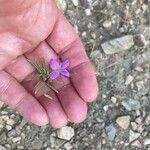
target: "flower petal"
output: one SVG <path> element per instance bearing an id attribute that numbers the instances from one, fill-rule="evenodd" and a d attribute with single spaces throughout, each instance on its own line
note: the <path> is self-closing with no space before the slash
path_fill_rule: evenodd
<path id="1" fill-rule="evenodd" d="M 60 76 L 60 72 L 56 71 L 52 71 L 50 74 L 50 78 L 53 80 L 59 77 Z"/>
<path id="2" fill-rule="evenodd" d="M 70 74 L 68 70 L 64 69 L 62 69 L 60 73 L 61 73 L 61 75 L 68 77 L 70 77 Z"/>
<path id="3" fill-rule="evenodd" d="M 49 64 L 51 68 L 52 69 L 56 70 L 57 69 L 60 67 L 59 62 L 57 60 L 53 59 L 52 58 L 49 62 Z"/>
<path id="4" fill-rule="evenodd" d="M 70 61 L 66 60 L 65 61 L 61 63 L 61 69 L 67 69 L 65 68 L 69 67 L 69 62 Z"/>

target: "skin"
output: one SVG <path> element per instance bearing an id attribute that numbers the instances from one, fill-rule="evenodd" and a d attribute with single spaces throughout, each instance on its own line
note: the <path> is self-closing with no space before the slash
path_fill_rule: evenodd
<path id="1" fill-rule="evenodd" d="M 58 9 L 54 0 L 30 0 L 26 1 L 22 0 L 15 0 L 11 1 L 5 0 L 0 0 L 0 99 L 18 112 L 30 122 L 40 126 L 50 123 L 55 128 L 59 128 L 65 126 L 69 121 L 76 123 L 80 123 L 86 118 L 87 110 L 87 103 L 95 100 L 98 92 L 98 88 L 94 70 L 87 56 L 84 48 L 80 40 L 80 39 L 64 16 L 62 12 Z M 59 92 L 58 95 L 51 90 L 49 94 L 54 100 L 50 100 L 41 94 L 34 94 L 34 87 L 37 81 L 28 79 L 34 74 L 34 69 L 27 59 L 36 60 L 41 58 L 43 58 L 47 61 L 53 58 L 57 58 L 63 61 L 63 60 L 67 59 L 71 62 L 69 68 L 71 75 L 71 79 L 63 78 L 59 81 L 54 81 L 54 85 Z"/>

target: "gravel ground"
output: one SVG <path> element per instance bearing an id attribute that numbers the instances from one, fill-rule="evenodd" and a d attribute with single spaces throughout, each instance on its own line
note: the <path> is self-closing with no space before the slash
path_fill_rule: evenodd
<path id="1" fill-rule="evenodd" d="M 100 94 L 95 102 L 91 104 L 90 103 L 88 117 L 84 122 L 78 125 L 70 124 L 66 127 L 58 130 L 55 130 L 48 126 L 42 127 L 35 126 L 28 123 L 17 113 L 1 102 L 0 103 L 0 150 L 81 150 L 150 150 L 150 46 L 149 42 L 150 38 L 150 0 L 78 0 L 59 0 L 61 6 L 65 14 L 76 30 L 78 32 L 84 43 L 90 58 L 96 69 L 96 73 L 100 89 Z"/>

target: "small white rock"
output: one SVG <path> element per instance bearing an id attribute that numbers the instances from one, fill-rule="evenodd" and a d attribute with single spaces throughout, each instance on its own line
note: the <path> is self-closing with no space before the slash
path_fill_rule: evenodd
<path id="1" fill-rule="evenodd" d="M 73 5 L 77 7 L 79 3 L 78 0 L 72 0 L 72 3 L 75 4 Z"/>
<path id="2" fill-rule="evenodd" d="M 106 28 L 110 28 L 112 24 L 111 21 L 106 20 L 105 22 L 104 20 L 103 26 Z"/>
<path id="3" fill-rule="evenodd" d="M 126 129 L 129 127 L 130 121 L 130 116 L 120 116 L 122 117 L 118 117 L 116 121 L 116 122 L 121 128 Z"/>
<path id="4" fill-rule="evenodd" d="M 6 125 L 6 129 L 9 131 L 12 130 L 12 126 L 8 125 Z"/>
<path id="5" fill-rule="evenodd" d="M 111 97 L 111 101 L 115 104 L 117 102 L 117 98 L 113 96 Z"/>
<path id="6" fill-rule="evenodd" d="M 74 129 L 71 127 L 68 126 L 64 127 L 60 129 L 57 131 L 57 135 L 60 139 L 69 140 L 73 137 L 75 133 L 74 134 Z"/>
<path id="7" fill-rule="evenodd" d="M 133 81 L 134 77 L 130 75 L 128 76 L 127 76 L 126 80 L 125 85 L 128 85 Z"/>
<path id="8" fill-rule="evenodd" d="M 21 140 L 21 137 L 16 137 L 11 140 L 15 143 Z"/>
<path id="9" fill-rule="evenodd" d="M 142 147 L 141 143 L 137 140 L 131 143 L 131 145 L 135 147 L 140 148 Z"/>
<path id="10" fill-rule="evenodd" d="M 140 133 L 136 132 L 133 132 L 131 129 L 129 132 L 129 141 L 131 142 L 135 140 L 140 137 Z"/>
<path id="11" fill-rule="evenodd" d="M 6 148 L 1 145 L 0 146 L 0 150 L 6 150 Z"/>
<path id="12" fill-rule="evenodd" d="M 136 129 L 137 131 L 138 126 L 136 122 L 131 122 L 132 129 L 135 131 Z"/>
<path id="13" fill-rule="evenodd" d="M 150 145 L 150 139 L 145 139 L 144 141 L 144 145 Z"/>
<path id="14" fill-rule="evenodd" d="M 70 143 L 66 143 L 64 146 L 66 150 L 71 150 L 73 147 Z"/>
<path id="15" fill-rule="evenodd" d="M 58 7 L 64 11 L 66 10 L 67 6 L 67 4 L 65 0 L 56 0 L 57 4 Z"/>
<path id="16" fill-rule="evenodd" d="M 4 104 L 1 100 L 0 103 L 0 110 L 3 106 Z"/>
<path id="17" fill-rule="evenodd" d="M 109 107 L 108 105 L 105 105 L 103 108 L 104 111 L 107 112 Z"/>
<path id="18" fill-rule="evenodd" d="M 9 121 L 8 119 L 6 123 L 11 126 L 15 124 L 15 123 L 13 119 L 9 119 Z"/>
<path id="19" fill-rule="evenodd" d="M 91 10 L 89 9 L 85 9 L 85 14 L 88 16 L 92 15 L 91 14 Z"/>

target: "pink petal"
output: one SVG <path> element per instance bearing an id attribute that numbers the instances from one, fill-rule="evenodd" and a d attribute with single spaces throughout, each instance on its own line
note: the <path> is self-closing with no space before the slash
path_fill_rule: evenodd
<path id="1" fill-rule="evenodd" d="M 55 70 L 59 68 L 60 66 L 58 61 L 54 59 L 51 59 L 49 62 L 50 67 Z"/>
<path id="2" fill-rule="evenodd" d="M 68 77 L 70 77 L 70 74 L 68 70 L 64 69 L 62 71 L 61 69 L 61 73 L 60 71 L 61 75 Z"/>
<path id="3" fill-rule="evenodd" d="M 65 61 L 61 63 L 61 69 L 67 69 L 65 68 L 69 67 L 69 62 L 70 61 L 66 60 Z"/>
<path id="4" fill-rule="evenodd" d="M 61 74 L 57 71 L 52 71 L 50 75 L 50 78 L 53 80 L 59 77 L 60 75 Z"/>

